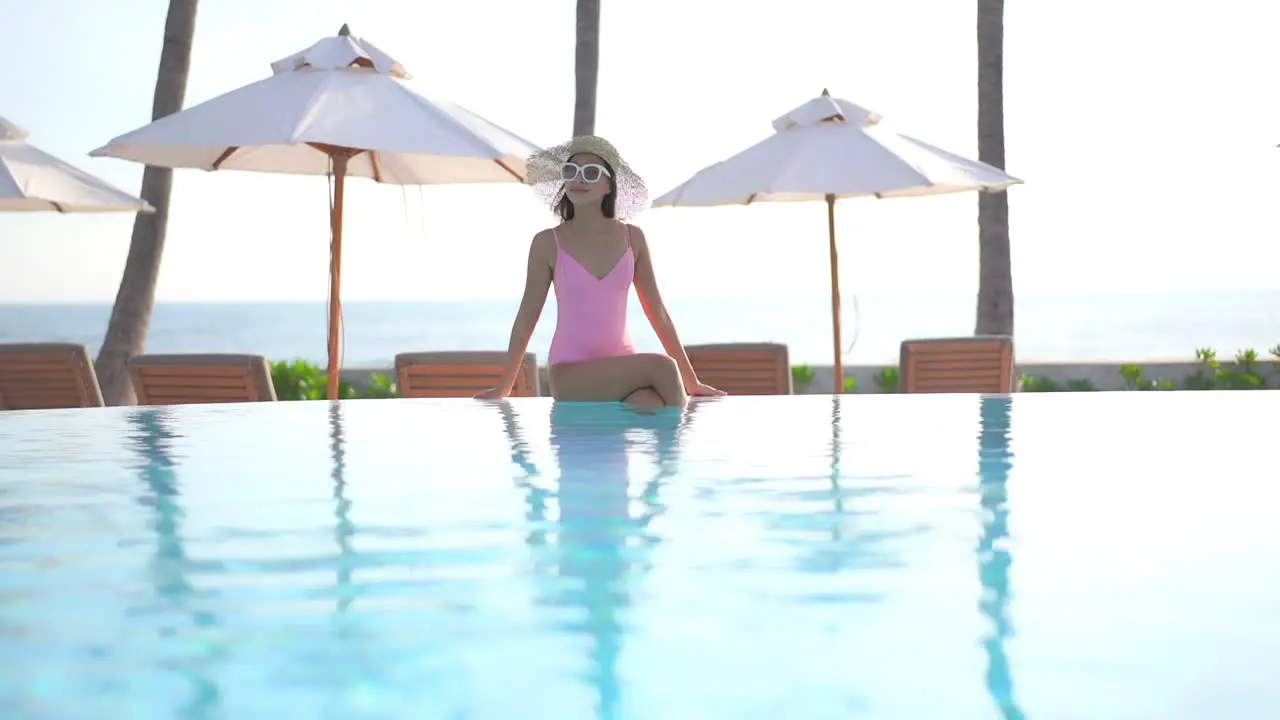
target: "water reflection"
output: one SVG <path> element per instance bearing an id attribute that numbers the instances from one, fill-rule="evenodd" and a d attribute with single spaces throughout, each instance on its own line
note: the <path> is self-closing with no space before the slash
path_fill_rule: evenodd
<path id="1" fill-rule="evenodd" d="M 350 517 L 352 502 L 346 497 L 345 462 L 345 437 L 343 425 L 343 406 L 339 401 L 329 402 L 328 412 L 330 449 L 332 461 L 331 479 L 335 521 L 334 538 L 338 551 L 336 576 L 337 588 L 337 611 L 342 614 L 349 609 L 355 597 L 355 589 L 352 583 L 353 569 L 359 560 L 352 546 L 352 539 L 356 531 Z"/>
<path id="2" fill-rule="evenodd" d="M 843 466 L 844 460 L 842 397 L 834 394 L 831 398 L 829 461 L 828 471 L 822 489 L 795 483 L 796 487 L 783 493 L 764 511 L 769 528 L 782 532 L 779 539 L 796 551 L 794 566 L 798 571 L 824 574 L 871 568 L 879 569 L 903 567 L 903 561 L 894 548 L 895 544 L 928 531 L 931 526 L 924 521 L 901 525 L 890 525 L 894 521 L 877 506 L 884 496 L 911 492 L 899 486 L 900 476 L 846 476 Z M 880 592 L 868 590 L 843 596 L 844 600 L 874 601 L 883 599 Z M 825 596 L 809 598 L 820 601 L 833 599 Z M 757 483 L 763 485 L 772 481 L 760 478 Z"/>
<path id="3" fill-rule="evenodd" d="M 503 400 L 492 404 L 500 413 L 510 449 L 512 462 L 524 471 L 523 476 L 518 479 L 518 483 L 525 492 L 527 508 L 525 518 L 531 528 L 525 540 L 532 547 L 542 547 L 546 545 L 547 539 L 546 521 L 548 504 L 552 497 L 552 493 L 539 484 L 540 472 L 531 458 L 532 454 L 519 418 L 508 401 Z"/>
<path id="4" fill-rule="evenodd" d="M 978 542 L 979 576 L 984 591 L 978 608 L 991 622 L 990 633 L 982 639 L 988 662 L 986 676 L 987 689 L 1005 720 L 1022 720 L 1025 716 L 1014 699 L 1013 686 L 1009 664 L 1004 645 L 1012 630 L 1008 615 L 1010 554 L 1008 543 L 1009 510 L 1007 500 L 1007 482 L 1013 456 L 1009 449 L 1012 399 L 1007 397 L 984 397 L 981 402 L 981 430 L 979 441 L 980 498 L 983 511 L 983 528 Z"/>
<path id="5" fill-rule="evenodd" d="M 581 610 L 582 615 L 570 624 L 571 631 L 588 634 L 591 640 L 589 680 L 597 692 L 597 718 L 621 718 L 621 686 L 617 667 L 625 631 L 621 615 L 630 604 L 632 580 L 649 568 L 648 552 L 659 540 L 646 530 L 652 519 L 661 513 L 660 491 L 663 480 L 675 473 L 681 434 L 690 424 L 701 402 L 692 403 L 684 410 L 663 410 L 656 413 L 638 413 L 618 404 L 554 403 L 550 415 L 550 440 L 560 473 L 553 486 L 542 488 L 537 467 L 531 462 L 518 417 L 509 403 L 499 403 L 516 463 L 528 473 L 524 486 L 529 498 L 529 518 L 535 529 L 528 538 L 536 557 L 550 546 L 554 555 L 554 580 L 547 592 L 549 604 Z M 649 453 L 659 471 L 644 483 L 633 499 L 631 491 L 631 449 Z"/>
<path id="6" fill-rule="evenodd" d="M 839 395 L 832 395 L 831 400 L 832 408 L 831 412 L 830 477 L 830 482 L 833 510 L 836 515 L 841 515 L 845 512 L 843 492 L 841 492 L 840 473 L 842 452 L 841 431 L 841 408 Z M 842 525 L 838 524 L 832 529 L 832 539 L 837 542 L 842 541 Z"/>
<path id="7" fill-rule="evenodd" d="M 179 437 L 171 428 L 173 421 L 169 407 L 139 409 L 129 414 L 128 421 L 135 431 L 129 436 L 142 461 L 138 468 L 143 487 L 138 503 L 152 512 L 151 526 L 156 536 L 156 548 L 149 565 L 149 575 L 162 609 L 171 610 L 189 618 L 194 630 L 168 624 L 162 618 L 159 630 L 166 651 L 175 650 L 178 657 L 165 657 L 160 666 L 180 674 L 190 686 L 192 694 L 182 713 L 183 717 L 200 718 L 209 716 L 216 711 L 220 701 L 218 684 L 208 674 L 207 663 L 221 656 L 224 649 L 209 641 L 216 631 L 218 620 L 214 614 L 199 607 L 195 591 L 188 576 L 190 565 L 182 535 L 182 522 L 184 518 L 176 470 L 178 466 L 172 451 L 173 441 Z M 188 635 L 188 642 L 171 644 L 171 637 Z"/>

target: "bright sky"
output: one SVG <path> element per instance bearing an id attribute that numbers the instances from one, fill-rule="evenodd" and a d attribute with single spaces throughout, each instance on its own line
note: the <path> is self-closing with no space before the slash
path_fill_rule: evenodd
<path id="1" fill-rule="evenodd" d="M 1127 0 L 1013 1 L 1006 8 L 1006 115 L 1009 171 L 1028 182 L 1011 190 L 1014 275 L 1018 293 L 1104 289 L 1273 288 L 1280 259 L 1280 93 L 1275 90 L 1280 64 L 1280 6 L 1255 0 L 1223 0 L 1215 5 Z M 615 142 L 657 194 L 769 135 L 771 120 L 829 87 L 833 94 L 879 112 L 907 133 L 960 154 L 976 156 L 975 0 L 798 0 L 754 12 L 734 0 L 606 2 L 603 19 L 597 131 Z M 205 0 L 200 11 L 187 102 L 188 107 L 269 75 L 269 63 L 336 32 L 342 23 L 399 59 L 425 96 L 451 99 L 539 145 L 566 140 L 572 127 L 575 0 L 374 1 L 302 0 Z M 137 194 L 142 167 L 122 161 L 86 157 L 90 150 L 149 121 L 167 1 L 0 0 L 6 39 L 0 48 L 0 114 L 31 132 L 30 142 Z M 350 300 L 516 297 L 521 291 L 528 240 L 551 221 L 521 186 L 396 188 L 358 179 L 348 185 L 343 297 Z M 161 300 L 323 299 L 327 267 L 326 181 L 322 178 L 185 170 L 177 172 L 159 296 Z M 808 296 L 828 292 L 825 214 L 820 204 L 714 209 L 657 209 L 639 217 L 653 244 L 660 283 L 669 297 L 765 292 Z M 837 208 L 845 292 L 969 292 L 977 283 L 976 198 L 969 194 L 940 198 L 845 201 Z M 111 301 L 130 242 L 132 215 L 11 214 L 0 216 L 0 302 Z"/>

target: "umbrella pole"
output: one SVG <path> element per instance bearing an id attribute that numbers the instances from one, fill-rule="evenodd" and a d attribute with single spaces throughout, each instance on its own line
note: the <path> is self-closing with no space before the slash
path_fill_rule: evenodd
<path id="1" fill-rule="evenodd" d="M 340 376 L 340 330 L 341 308 L 340 293 L 343 213 L 345 180 L 349 156 L 344 150 L 338 149 L 332 153 L 334 173 L 334 197 L 331 218 L 331 231 L 332 237 L 330 274 L 328 332 L 327 397 L 330 401 L 338 399 Z"/>
<path id="2" fill-rule="evenodd" d="M 835 216 L 835 198 L 834 194 L 827 194 L 826 199 L 828 220 L 833 330 L 833 347 L 834 353 L 833 370 L 834 394 L 841 394 L 844 388 L 842 356 L 841 319 L 841 308 L 839 287 L 838 258 L 836 243 Z"/>

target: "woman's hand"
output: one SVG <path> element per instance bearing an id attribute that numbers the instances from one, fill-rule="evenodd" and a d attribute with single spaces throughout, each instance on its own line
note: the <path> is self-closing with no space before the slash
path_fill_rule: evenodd
<path id="1" fill-rule="evenodd" d="M 728 394 L 723 391 L 699 381 L 685 388 L 687 393 L 690 397 L 713 397 L 724 396 Z"/>
<path id="2" fill-rule="evenodd" d="M 508 395 L 507 391 L 500 387 L 494 387 L 476 394 L 473 396 L 475 399 L 490 400 L 502 399 Z"/>

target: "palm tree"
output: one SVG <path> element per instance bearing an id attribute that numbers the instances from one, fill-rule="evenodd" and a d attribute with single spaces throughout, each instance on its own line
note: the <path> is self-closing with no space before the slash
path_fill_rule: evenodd
<path id="1" fill-rule="evenodd" d="M 128 360 L 144 350 L 155 299 L 157 282 L 165 240 L 173 170 L 148 166 L 144 170 L 140 196 L 155 208 L 155 214 L 138 214 L 135 219 L 129 251 L 107 330 L 95 366 L 105 402 L 108 406 L 132 404 L 136 399 L 127 371 Z M 188 79 L 196 19 L 198 0 L 170 0 L 165 25 L 163 42 L 153 101 L 153 121 L 180 111 L 183 106 Z"/>
<path id="2" fill-rule="evenodd" d="M 600 12 L 600 0 L 577 0 L 577 20 L 575 62 L 575 100 L 573 136 L 594 135 L 596 108 L 599 56 Z"/>
<path id="3" fill-rule="evenodd" d="M 980 271 L 975 334 L 1014 334 L 1014 299 L 1011 267 L 1007 192 L 979 193 L 979 235 Z M 1003 102 L 1003 18 L 1004 0 L 977 0 L 978 106 L 979 160 L 1004 170 L 1005 166 L 1005 144 Z"/>

